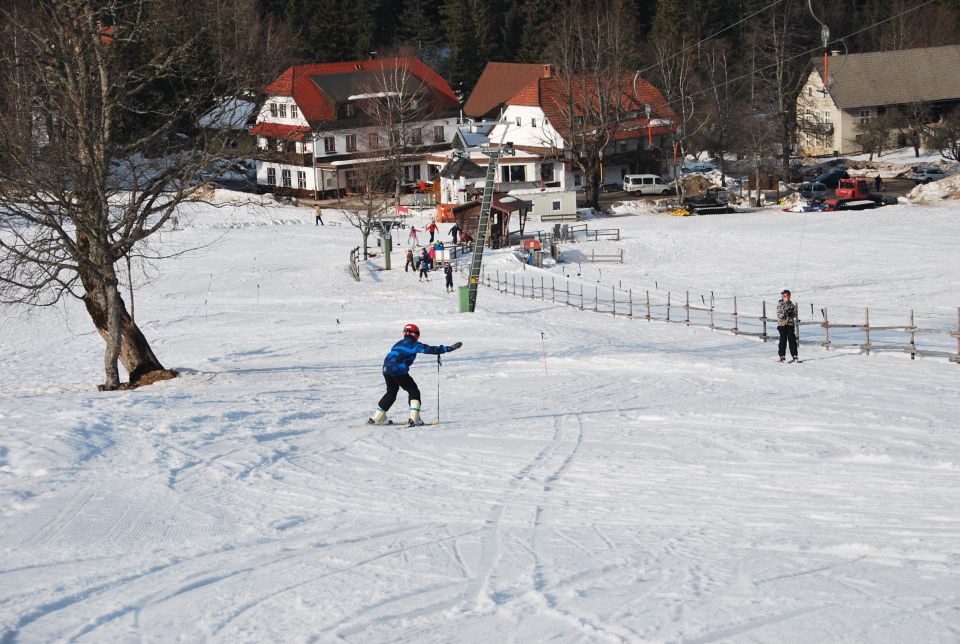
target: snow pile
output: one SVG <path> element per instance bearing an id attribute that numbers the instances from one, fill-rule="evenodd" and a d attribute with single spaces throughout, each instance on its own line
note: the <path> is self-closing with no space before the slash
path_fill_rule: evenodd
<path id="1" fill-rule="evenodd" d="M 638 214 L 645 215 L 662 214 L 663 208 L 660 202 L 664 200 L 658 200 L 654 201 L 641 199 L 635 200 L 627 200 L 615 202 L 610 206 L 609 211 L 615 215 L 629 215 Z"/>
<path id="2" fill-rule="evenodd" d="M 908 193 L 907 198 L 910 202 L 923 205 L 930 205 L 938 201 L 946 199 L 960 199 L 960 174 L 956 174 L 937 181 L 918 185 Z"/>

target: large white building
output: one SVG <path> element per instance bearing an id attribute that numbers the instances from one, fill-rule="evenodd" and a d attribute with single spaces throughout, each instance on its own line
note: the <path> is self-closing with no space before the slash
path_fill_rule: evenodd
<path id="1" fill-rule="evenodd" d="M 412 184 L 428 180 L 441 164 L 428 162 L 429 153 L 449 149 L 457 124 L 458 101 L 446 81 L 413 56 L 352 62 L 291 66 L 265 89 L 266 98 L 251 132 L 258 140 L 257 181 L 259 191 L 311 197 L 327 197 L 361 188 L 359 165 L 375 162 L 389 149 L 393 155 L 401 148 L 404 180 Z M 402 96 L 407 112 L 419 115 L 416 120 L 398 125 L 377 117 L 379 107 Z M 402 137 L 400 146 L 395 145 L 394 137 Z"/>

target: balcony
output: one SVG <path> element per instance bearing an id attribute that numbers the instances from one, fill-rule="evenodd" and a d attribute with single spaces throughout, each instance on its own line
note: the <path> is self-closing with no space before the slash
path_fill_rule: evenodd
<path id="1" fill-rule="evenodd" d="M 274 150 L 262 149 L 257 149 L 255 159 L 265 162 L 305 167 L 309 167 L 313 165 L 313 153 L 282 152 Z"/>

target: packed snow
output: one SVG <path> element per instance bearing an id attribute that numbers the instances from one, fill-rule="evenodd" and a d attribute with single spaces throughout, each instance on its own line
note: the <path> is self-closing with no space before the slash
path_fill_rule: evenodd
<path id="1" fill-rule="evenodd" d="M 476 313 L 462 314 L 437 273 L 427 283 L 403 269 L 405 233 L 396 242 L 390 272 L 380 256 L 362 263 L 360 283 L 348 273 L 348 255 L 361 239 L 335 210 L 324 211 L 325 226 L 315 226 L 312 210 L 216 195 L 217 206 L 190 204 L 155 244 L 175 257 L 136 273 L 136 318 L 159 358 L 182 377 L 129 392 L 99 393 L 103 345 L 77 301 L 47 310 L 2 309 L 0 393 L 0 641 L 431 642 L 957 642 L 960 633 L 960 366 L 944 358 L 801 345 L 802 364 L 777 364 L 775 344 L 699 327 L 611 315 L 482 287 Z M 776 209 L 722 216 L 672 217 L 618 206 L 617 216 L 590 221 L 593 228 L 620 228 L 621 239 L 563 245 L 572 258 L 593 248 L 624 249 L 624 264 L 561 263 L 544 269 L 524 268 L 511 250 L 488 251 L 485 271 L 530 280 L 663 292 L 713 293 L 726 307 L 734 295 L 751 311 L 789 287 L 802 312 L 825 308 L 856 325 L 865 307 L 900 319 L 912 308 L 926 325 L 956 325 L 960 211 L 955 200 L 858 212 L 786 213 Z M 424 427 L 365 425 L 383 390 L 381 360 L 408 321 L 419 324 L 426 344 L 465 344 L 438 362 L 423 354 L 411 370 L 423 393 Z M 403 423 L 407 402 L 402 393 L 389 415 Z"/>

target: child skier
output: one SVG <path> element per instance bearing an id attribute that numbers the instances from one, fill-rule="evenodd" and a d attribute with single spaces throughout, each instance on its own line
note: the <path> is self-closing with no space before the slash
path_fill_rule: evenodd
<path id="1" fill-rule="evenodd" d="M 436 224 L 435 220 L 431 221 L 426 230 L 430 235 L 430 244 L 433 244 L 435 235 L 439 230 L 438 226 Z"/>
<path id="2" fill-rule="evenodd" d="M 447 292 L 453 292 L 453 269 L 451 263 L 447 262 L 444 266 L 443 270 L 445 278 L 445 284 Z"/>
<path id="3" fill-rule="evenodd" d="M 395 343 L 385 358 L 382 370 L 387 389 L 385 394 L 380 400 L 375 414 L 367 420 L 369 424 L 389 424 L 386 413 L 395 401 L 400 388 L 407 392 L 409 397 L 409 415 L 408 426 L 424 425 L 419 412 L 421 405 L 421 395 L 416 383 L 409 374 L 409 369 L 419 353 L 437 355 L 456 350 L 463 346 L 461 341 L 449 346 L 432 346 L 423 344 L 418 341 L 420 333 L 419 328 L 414 324 L 406 324 L 403 330 L 403 338 Z"/>

